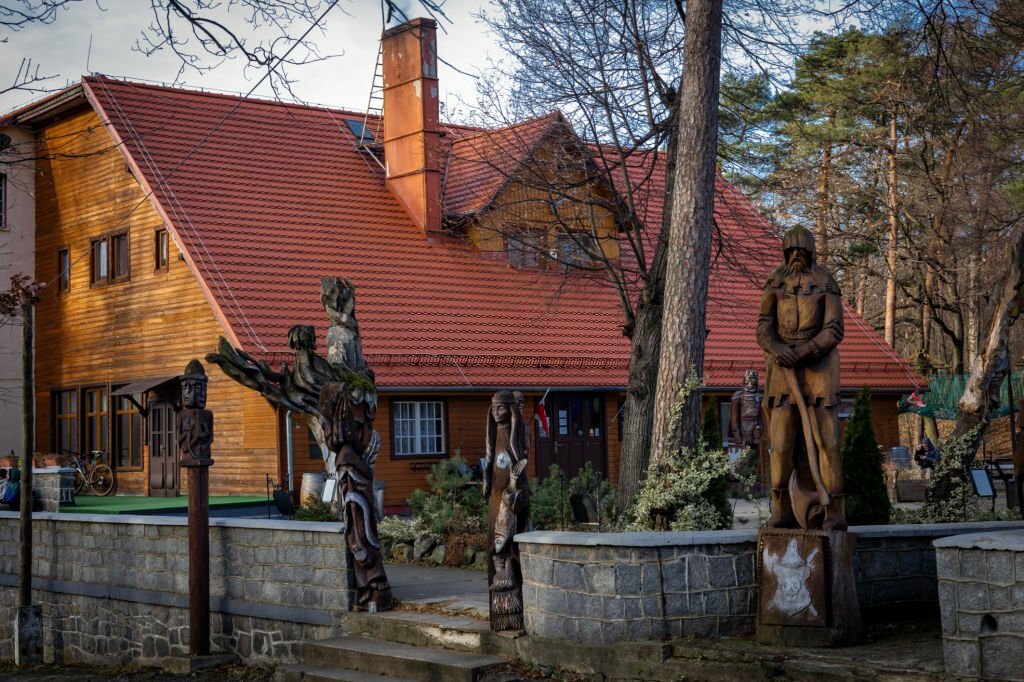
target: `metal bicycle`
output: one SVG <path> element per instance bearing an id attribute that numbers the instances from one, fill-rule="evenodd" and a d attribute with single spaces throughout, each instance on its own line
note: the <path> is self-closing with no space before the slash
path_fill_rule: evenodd
<path id="1" fill-rule="evenodd" d="M 92 494 L 99 496 L 106 496 L 112 493 L 115 487 L 116 481 L 113 470 L 102 462 L 106 454 L 102 451 L 92 451 L 87 456 L 83 456 L 79 453 L 70 453 L 70 457 L 65 461 L 63 466 L 75 469 L 74 478 L 74 490 L 76 495 L 80 494 L 88 487 Z"/>

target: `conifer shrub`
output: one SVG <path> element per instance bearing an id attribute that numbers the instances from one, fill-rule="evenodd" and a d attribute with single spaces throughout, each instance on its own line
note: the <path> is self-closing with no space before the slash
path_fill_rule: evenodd
<path id="1" fill-rule="evenodd" d="M 884 473 L 884 454 L 879 451 L 871 419 L 871 398 L 869 390 L 865 387 L 858 393 L 852 414 L 845 427 L 841 444 L 841 449 L 847 521 L 852 525 L 888 524 L 892 513 L 892 507 L 886 487 Z"/>
<path id="2" fill-rule="evenodd" d="M 454 456 L 436 463 L 426 478 L 428 490 L 416 489 L 409 498 L 409 504 L 414 516 L 429 533 L 445 537 L 454 534 L 466 533 L 473 534 L 482 532 L 485 527 L 485 502 L 482 498 L 480 486 L 472 483 L 472 471 L 461 456 Z"/>
<path id="3" fill-rule="evenodd" d="M 555 530 L 564 529 L 565 525 L 572 522 L 572 514 L 569 502 L 570 489 L 569 483 L 560 467 L 556 464 L 552 464 L 545 479 L 534 479 L 530 484 L 530 516 L 534 528 L 540 530 Z"/>

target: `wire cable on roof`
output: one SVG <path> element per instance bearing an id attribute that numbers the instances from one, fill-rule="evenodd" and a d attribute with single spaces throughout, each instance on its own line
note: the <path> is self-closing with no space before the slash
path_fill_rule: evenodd
<path id="1" fill-rule="evenodd" d="M 289 48 L 286 52 L 279 57 L 276 64 L 270 66 L 265 73 L 246 94 L 240 96 L 235 104 L 185 155 L 167 174 L 161 174 L 157 187 L 152 187 L 134 206 L 111 227 L 101 234 L 100 238 L 106 238 L 118 229 L 145 203 L 154 195 L 156 188 L 162 186 L 174 196 L 167 182 L 192 156 L 196 151 L 210 139 L 213 135 L 237 110 L 245 100 L 251 96 L 281 62 L 324 20 L 327 15 L 337 4 L 339 0 L 333 0 L 324 11 Z M 239 306 L 240 318 L 246 329 L 246 333 L 262 352 L 267 352 L 267 348 L 261 342 Z M 54 279 L 45 283 L 43 288 L 49 286 L 62 276 L 70 276 L 70 267 L 86 257 L 83 255 L 68 263 L 67 271 L 58 272 Z M 112 104 L 121 111 L 120 115 L 123 121 L 127 120 L 123 115 L 123 111 L 103 79 L 97 79 L 103 86 Z M 135 132 L 131 133 L 142 150 L 148 155 L 141 137 Z M 217 275 L 229 292 L 231 300 L 238 305 L 226 282 L 217 270 Z M 146 163 L 154 170 L 151 157 Z M 190 225 L 195 233 L 195 228 L 189 219 Z M 210 253 L 203 243 L 203 249 Z"/>

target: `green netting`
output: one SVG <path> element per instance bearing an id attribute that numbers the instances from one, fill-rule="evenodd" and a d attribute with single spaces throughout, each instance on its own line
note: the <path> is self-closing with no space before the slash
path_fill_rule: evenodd
<path id="1" fill-rule="evenodd" d="M 929 380 L 929 390 L 920 396 L 926 404 L 923 408 L 909 403 L 910 396 L 904 396 L 899 403 L 899 411 L 931 416 L 937 419 L 955 419 L 957 414 L 957 405 L 963 393 L 969 375 L 932 374 Z M 1024 369 L 1012 373 L 1003 383 L 1000 389 L 1000 406 L 988 414 L 990 419 L 1000 417 L 1009 414 L 1009 383 L 1013 381 L 1013 395 L 1015 401 L 1020 401 L 1024 396 Z"/>

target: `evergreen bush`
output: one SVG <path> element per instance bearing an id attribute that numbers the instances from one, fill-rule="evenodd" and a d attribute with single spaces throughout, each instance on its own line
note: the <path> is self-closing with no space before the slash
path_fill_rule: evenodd
<path id="1" fill-rule="evenodd" d="M 853 412 L 846 425 L 841 444 L 841 449 L 847 521 L 852 525 L 888 524 L 892 513 L 892 506 L 887 491 L 883 469 L 884 455 L 878 448 L 871 418 L 871 394 L 866 386 L 857 394 Z"/>
<path id="2" fill-rule="evenodd" d="M 709 490 L 717 479 L 724 479 L 731 469 L 731 464 L 723 448 L 710 447 L 701 440 L 696 447 L 677 447 L 666 461 L 655 461 L 651 463 L 644 481 L 633 503 L 630 514 L 629 530 L 671 530 L 676 531 L 722 529 L 732 527 L 731 508 L 727 514 L 709 500 Z M 674 433 L 681 417 L 682 409 L 689 395 L 700 388 L 699 380 L 692 371 L 671 410 L 670 431 Z"/>
<path id="3" fill-rule="evenodd" d="M 453 534 L 467 533 L 471 534 L 483 532 L 485 525 L 485 502 L 482 498 L 480 486 L 472 483 L 472 471 L 461 456 L 455 456 L 435 463 L 426 479 L 429 490 L 416 489 L 410 497 L 409 504 L 414 516 L 429 533 L 446 537 Z"/>
<path id="4" fill-rule="evenodd" d="M 543 479 L 536 479 L 530 483 L 530 516 L 534 528 L 540 530 L 562 530 L 573 521 L 569 500 L 570 492 L 570 482 L 564 478 L 564 473 L 556 464 L 552 464 L 549 469 L 547 477 Z"/>

